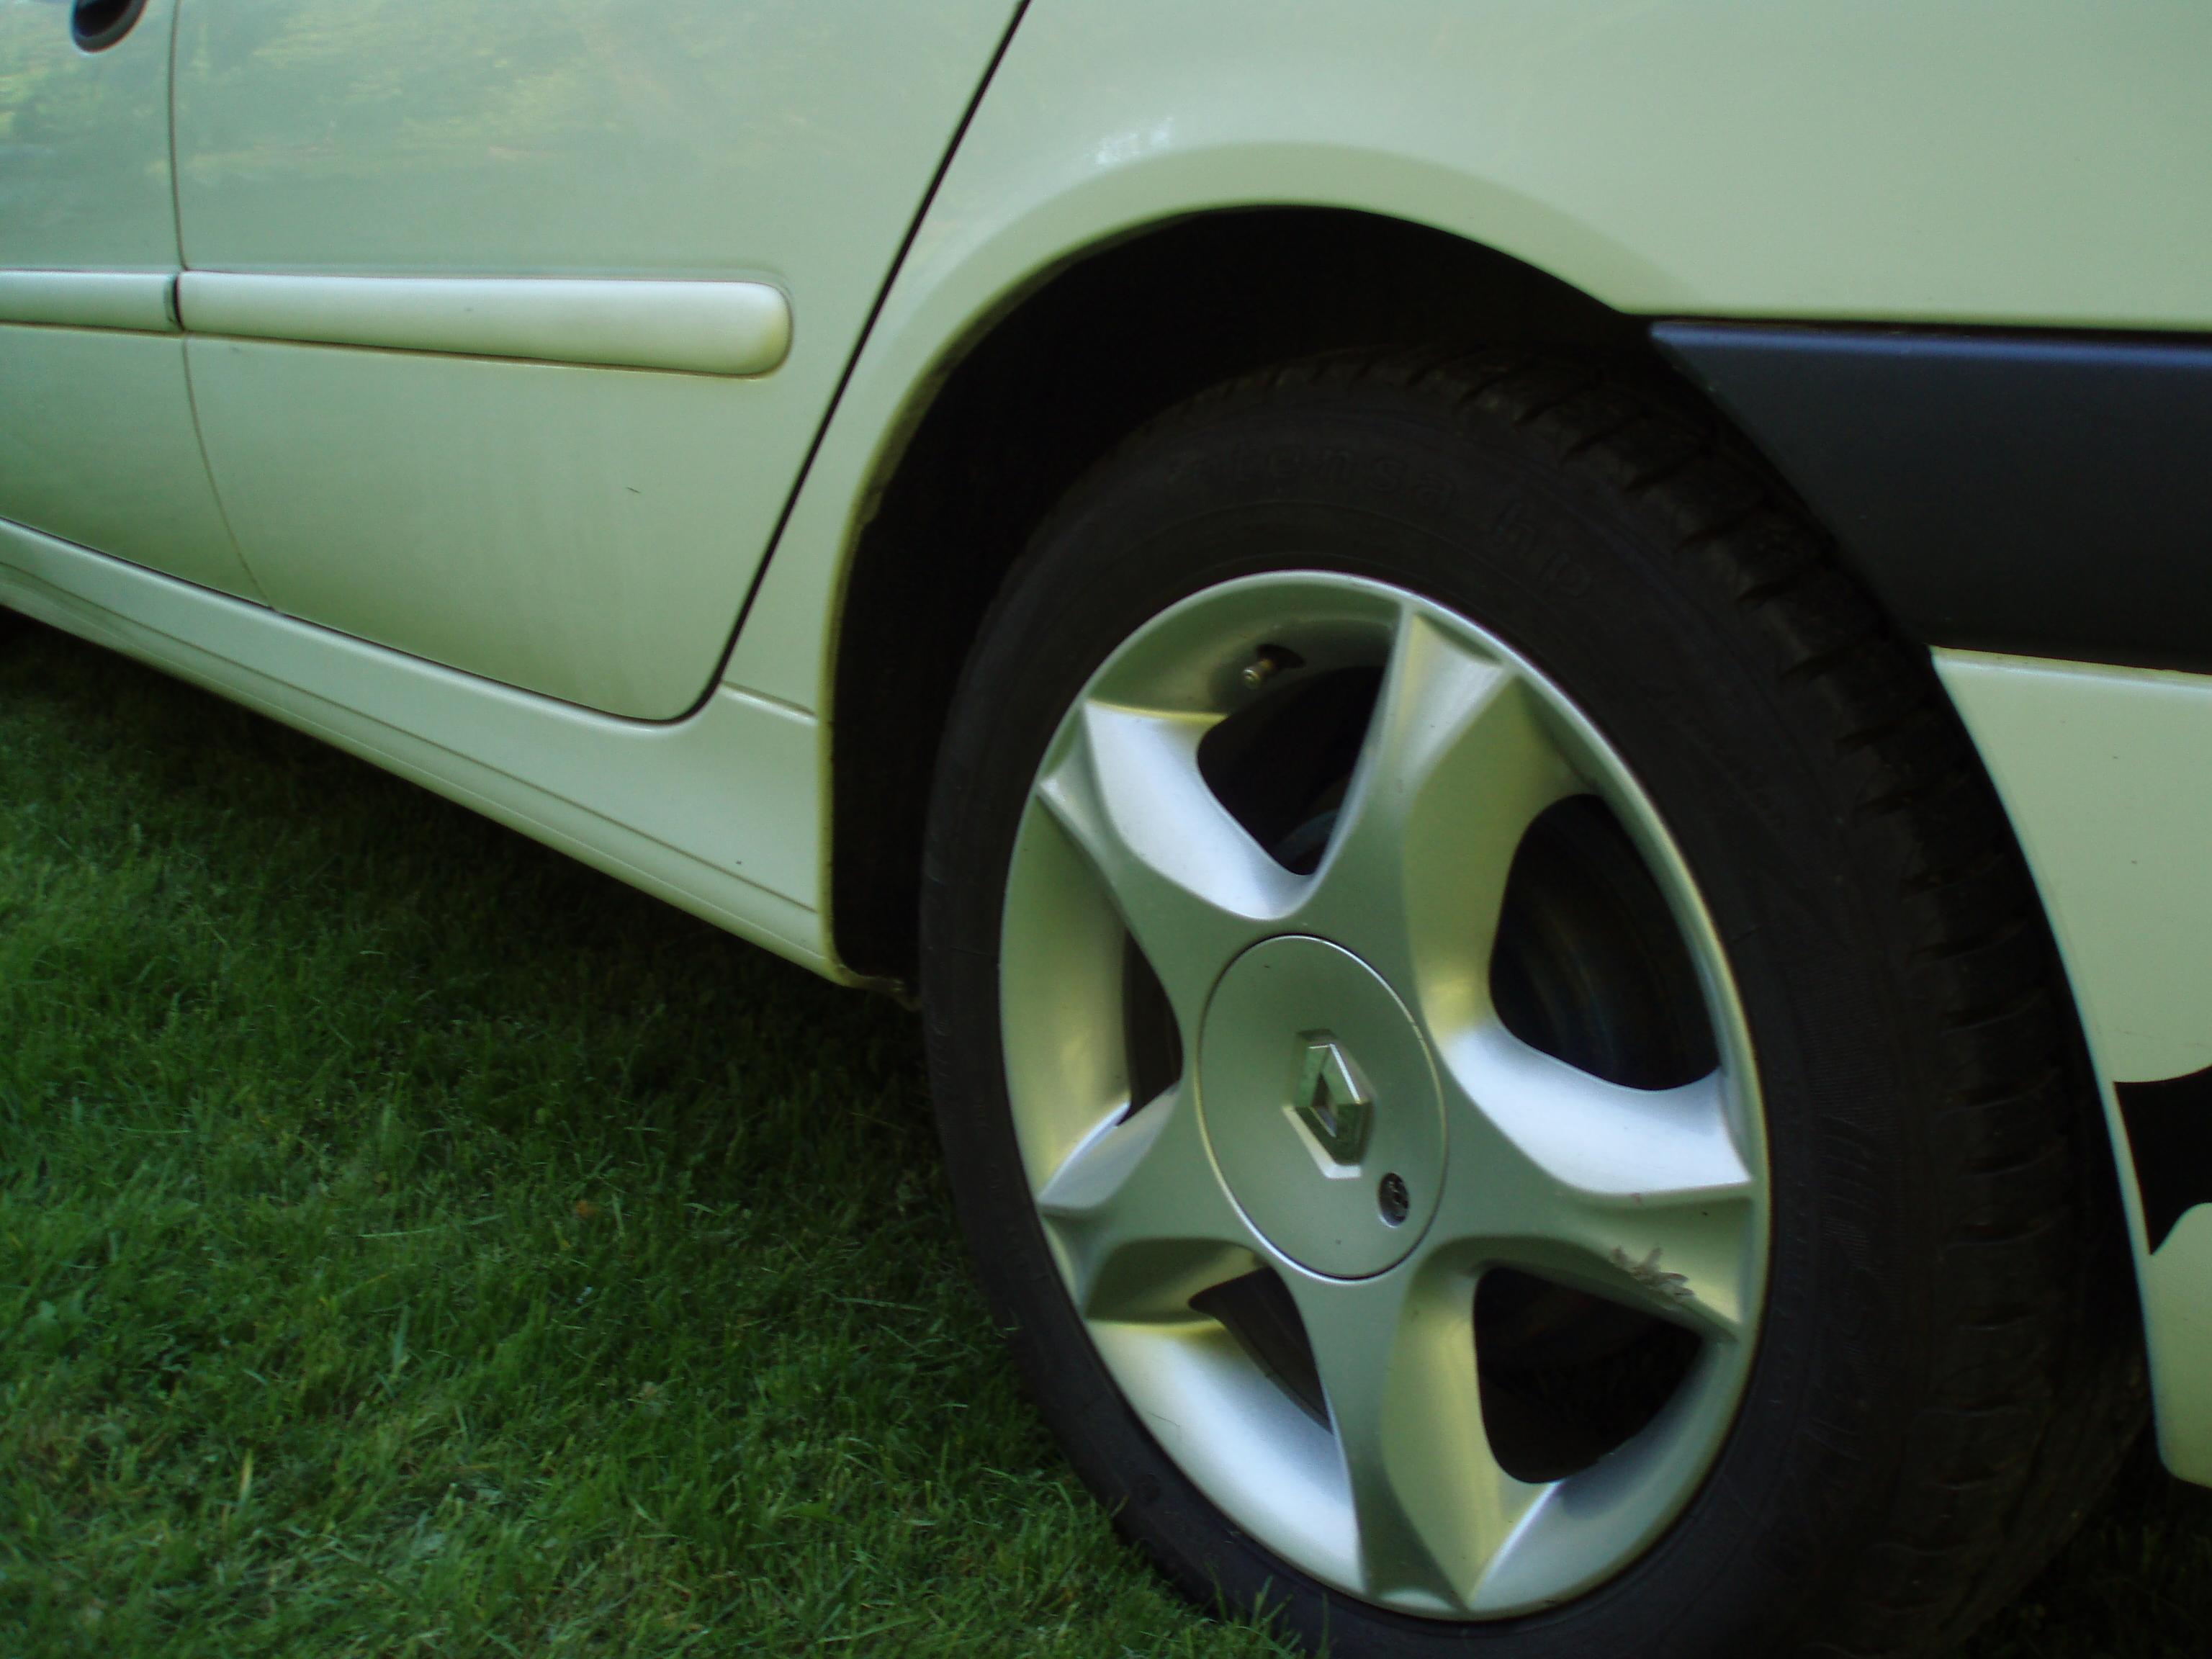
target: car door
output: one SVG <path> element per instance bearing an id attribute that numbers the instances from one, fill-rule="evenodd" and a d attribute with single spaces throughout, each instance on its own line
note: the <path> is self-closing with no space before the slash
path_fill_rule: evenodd
<path id="1" fill-rule="evenodd" d="M 131 559 L 234 594 L 255 592 L 218 513 L 194 429 L 172 297 L 179 258 L 171 180 L 168 105 L 172 0 L 136 5 L 114 0 L 0 0 L 0 520 Z M 22 559 L 33 544 L 0 535 L 0 556 Z"/>
<path id="2" fill-rule="evenodd" d="M 280 610 L 434 661 L 605 711 L 653 720 L 681 715 L 708 687 L 846 362 L 1015 9 L 1014 0 L 536 0 L 529 6 L 428 6 L 416 0 L 181 0 L 175 112 L 185 275 L 179 295 L 201 428 L 221 497 L 246 555 Z"/>

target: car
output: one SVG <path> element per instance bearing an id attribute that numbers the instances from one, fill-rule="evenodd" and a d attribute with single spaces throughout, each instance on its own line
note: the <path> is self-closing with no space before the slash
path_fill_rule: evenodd
<path id="1" fill-rule="evenodd" d="M 432 8 L 388 0 L 17 0 L 0 18 L 0 602 L 312 732 L 829 976 L 919 1004 L 949 1175 L 984 1293 L 1073 1467 L 1181 1589 L 1344 1656 L 1910 1656 L 1954 1644 L 2049 1558 L 2150 1414 L 2173 1474 L 2212 1484 L 2212 12 L 2200 7 L 1462 0 L 835 0 Z"/>

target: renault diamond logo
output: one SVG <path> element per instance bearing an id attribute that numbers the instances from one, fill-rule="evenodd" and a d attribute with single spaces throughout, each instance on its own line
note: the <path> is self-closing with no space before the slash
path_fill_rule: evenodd
<path id="1" fill-rule="evenodd" d="M 1353 1175 L 1365 1148 L 1372 1120 L 1373 1104 L 1335 1041 L 1327 1032 L 1307 1033 L 1300 1075 L 1291 1104 L 1285 1109 L 1307 1139 L 1325 1174 L 1333 1178 Z"/>

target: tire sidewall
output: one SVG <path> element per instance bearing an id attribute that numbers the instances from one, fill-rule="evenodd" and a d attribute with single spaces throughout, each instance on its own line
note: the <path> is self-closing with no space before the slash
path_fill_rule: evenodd
<path id="1" fill-rule="evenodd" d="M 1883 871 L 1861 868 L 1841 779 L 1757 641 L 1731 622 L 1732 599 L 1670 553 L 1667 529 L 1618 492 L 1565 469 L 1534 435 L 1468 409 L 1449 416 L 1356 386 L 1317 385 L 1206 410 L 1133 444 L 1081 485 L 1011 574 L 965 672 L 941 754 L 924 866 L 924 988 L 933 1081 L 951 1176 L 986 1291 L 1048 1419 L 1085 1479 L 1188 1592 L 1240 1608 L 1264 1607 L 1306 1639 L 1379 1656 L 1464 1645 L 1504 1656 L 1763 1654 L 1776 1648 L 1839 1568 L 1841 1542 L 1881 1508 L 1903 1449 L 1881 1431 L 1909 1415 L 1924 1342 L 1913 1287 L 1935 1249 L 1914 1100 L 1934 1059 L 1913 1049 L 1887 967 L 1904 946 L 1884 932 Z M 1766 1115 L 1772 1239 L 1760 1348 L 1735 1429 L 1700 1492 L 1662 1539 L 1613 1580 L 1557 1610 L 1506 1620 L 1447 1626 L 1380 1610 L 1310 1581 L 1231 1527 L 1179 1472 L 1122 1401 L 1062 1288 L 1036 1217 L 1013 1133 L 998 1030 L 1000 898 L 1033 773 L 1062 714 L 1099 663 L 1138 626 L 1183 597 L 1234 577 L 1288 568 L 1335 571 L 1397 584 L 1468 617 L 1522 653 L 1568 694 L 1626 759 L 1671 830 L 1719 931 L 1751 1030 Z"/>

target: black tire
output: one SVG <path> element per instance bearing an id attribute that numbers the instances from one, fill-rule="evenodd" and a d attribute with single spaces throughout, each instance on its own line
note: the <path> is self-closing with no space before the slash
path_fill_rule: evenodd
<path id="1" fill-rule="evenodd" d="M 1073 489 L 1010 574 L 969 661 L 940 757 L 925 862 L 923 992 L 941 1134 L 980 1278 L 1042 1411 L 1081 1476 L 1178 1585 L 1202 1602 L 1267 1613 L 1310 1646 L 1346 1655 L 1648 1656 L 1913 1655 L 1947 1647 L 2005 1601 L 2068 1534 L 2141 1425 L 2143 1385 L 2110 1155 L 2053 948 L 2004 817 L 1923 653 L 1898 639 L 1789 495 L 1674 386 L 1638 367 L 1571 356 L 1482 354 L 1329 361 L 1249 378 L 1204 396 L 1141 431 Z M 1386 579 L 1470 617 L 1539 665 L 1604 729 L 1665 816 L 1716 920 L 1742 994 L 1767 1109 L 1774 1224 L 1764 1336 L 1735 1425 L 1697 1496 L 1655 1546 L 1612 1580 L 1551 1611 L 1488 1622 L 1442 1623 L 1384 1610 L 1310 1580 L 1229 1524 L 1147 1434 L 1105 1371 L 1048 1253 L 1010 1122 L 999 1019 L 1000 902 L 1017 823 L 1046 742 L 1095 665 L 1145 620 L 1185 594 L 1282 562 L 1289 548 L 1302 565 Z"/>

